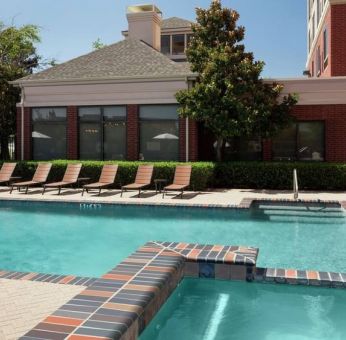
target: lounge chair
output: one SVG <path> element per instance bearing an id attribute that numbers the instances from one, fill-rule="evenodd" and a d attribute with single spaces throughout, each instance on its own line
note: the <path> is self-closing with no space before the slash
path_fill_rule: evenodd
<path id="1" fill-rule="evenodd" d="M 180 197 L 182 198 L 184 190 L 190 185 L 191 173 L 192 169 L 191 165 L 178 165 L 176 168 L 174 177 L 173 184 L 166 186 L 163 190 L 163 194 L 162 198 L 164 198 L 166 192 L 169 191 L 181 191 Z"/>
<path id="2" fill-rule="evenodd" d="M 101 190 L 107 188 L 112 185 L 113 185 L 115 180 L 118 168 L 118 165 L 104 165 L 98 182 L 93 183 L 89 184 L 83 186 L 82 196 L 84 195 L 84 191 L 88 192 L 90 190 L 99 190 L 98 194 L 100 197 L 101 191 Z"/>
<path id="3" fill-rule="evenodd" d="M 138 197 L 140 197 L 141 191 L 143 189 L 146 187 L 150 186 L 152 178 L 153 172 L 153 165 L 140 165 L 138 168 L 135 180 L 135 182 L 121 187 L 121 198 L 123 193 L 123 192 L 129 190 L 138 190 Z"/>
<path id="4" fill-rule="evenodd" d="M 44 194 L 47 188 L 51 188 L 58 189 L 58 195 L 60 195 L 62 187 L 63 188 L 70 187 L 76 184 L 77 184 L 79 175 L 81 170 L 82 164 L 68 164 L 63 178 L 62 181 L 58 182 L 51 183 L 44 185 L 42 195 Z"/>
<path id="5" fill-rule="evenodd" d="M 5 184 L 10 185 L 11 179 L 12 176 L 16 166 L 16 163 L 3 163 L 2 167 L 0 171 L 0 184 Z"/>
<path id="6" fill-rule="evenodd" d="M 15 187 L 20 191 L 21 188 L 25 188 L 25 194 L 27 194 L 29 186 L 30 187 L 41 185 L 44 185 L 47 181 L 48 176 L 50 172 L 52 165 L 51 163 L 39 163 L 37 167 L 34 175 L 31 181 L 28 181 L 11 184 L 11 189 L 10 193 L 12 193 L 14 187 Z"/>

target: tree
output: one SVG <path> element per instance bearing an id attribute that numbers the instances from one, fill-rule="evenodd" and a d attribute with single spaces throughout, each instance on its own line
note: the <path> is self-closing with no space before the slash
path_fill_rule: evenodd
<path id="1" fill-rule="evenodd" d="M 19 100 L 20 90 L 9 84 L 9 82 L 28 75 L 39 65 L 40 58 L 37 54 L 35 46 L 40 40 L 38 27 L 31 25 L 27 25 L 17 28 L 13 26 L 8 27 L 0 22 L 0 143 L 1 147 L 0 154 L 0 159 L 9 159 L 8 140 L 10 135 L 15 133 L 16 109 L 16 104 Z"/>
<path id="2" fill-rule="evenodd" d="M 107 46 L 107 45 L 102 42 L 100 38 L 96 38 L 98 39 L 92 43 L 92 46 L 94 50 L 98 50 Z"/>
<path id="3" fill-rule="evenodd" d="M 219 0 L 214 0 L 208 9 L 196 8 L 197 17 L 196 23 L 192 25 L 193 36 L 186 52 L 192 71 L 198 74 L 198 78 L 192 88 L 180 91 L 175 95 L 180 106 L 180 115 L 202 122 L 217 138 L 216 148 L 218 161 L 222 161 L 222 148 L 227 138 L 249 136 L 270 137 L 288 125 L 291 119 L 290 110 L 296 102 L 295 95 L 289 95 L 281 98 L 282 85 L 265 83 L 261 76 L 265 64 L 261 61 L 255 61 L 252 53 L 245 51 L 245 47 L 242 43 L 245 35 L 245 28 L 236 24 L 240 15 L 234 10 L 227 8 L 223 8 Z"/>

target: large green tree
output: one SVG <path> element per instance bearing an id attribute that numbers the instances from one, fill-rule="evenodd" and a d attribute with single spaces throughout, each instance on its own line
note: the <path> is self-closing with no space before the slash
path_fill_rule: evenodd
<path id="1" fill-rule="evenodd" d="M 9 82 L 25 76 L 33 72 L 34 69 L 39 66 L 40 57 L 37 54 L 35 46 L 40 40 L 38 27 L 31 25 L 26 25 L 21 27 L 7 26 L 0 22 L 0 143 L 1 147 L 0 152 L 0 159 L 9 159 L 8 140 L 10 135 L 15 133 L 16 109 L 16 104 L 19 100 L 21 90 L 8 83 Z"/>
<path id="2" fill-rule="evenodd" d="M 264 62 L 255 60 L 253 54 L 246 51 L 243 42 L 245 31 L 244 27 L 238 25 L 239 14 L 234 10 L 227 8 L 223 8 L 219 0 L 214 0 L 208 9 L 196 8 L 197 17 L 196 23 L 192 25 L 193 36 L 186 53 L 192 71 L 198 74 L 197 80 L 192 88 L 177 92 L 176 97 L 181 106 L 180 113 L 183 117 L 188 117 L 201 122 L 216 136 L 217 142 L 216 150 L 218 160 L 222 160 L 222 148 L 227 139 L 234 137 L 250 136 L 267 137 L 272 136 L 290 123 L 291 117 L 289 113 L 292 106 L 296 103 L 295 95 L 289 95 L 281 98 L 282 85 L 264 82 L 261 76 L 264 66 Z"/>

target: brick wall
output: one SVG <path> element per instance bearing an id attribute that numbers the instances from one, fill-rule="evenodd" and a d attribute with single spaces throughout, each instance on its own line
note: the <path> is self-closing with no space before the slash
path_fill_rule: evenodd
<path id="1" fill-rule="evenodd" d="M 139 106 L 137 105 L 128 105 L 127 108 L 127 160 L 138 160 L 139 152 Z"/>
<path id="2" fill-rule="evenodd" d="M 298 121 L 315 121 L 317 120 L 324 121 L 325 125 L 325 161 L 330 162 L 346 162 L 346 105 L 305 105 L 303 106 L 295 106 L 292 113 L 296 117 Z M 271 160 L 271 145 L 270 141 L 265 141 L 263 145 L 263 160 L 267 161 Z"/>
<path id="3" fill-rule="evenodd" d="M 31 109 L 26 107 L 25 109 L 24 107 L 24 160 L 31 160 L 32 158 L 32 141 L 31 134 L 32 136 L 31 117 Z M 19 106 L 17 109 L 17 120 L 16 125 L 17 123 L 17 129 L 16 146 L 17 150 L 16 154 L 17 160 L 21 160 L 21 152 L 22 130 L 21 132 L 22 120 L 21 109 Z"/>
<path id="4" fill-rule="evenodd" d="M 68 107 L 67 108 L 67 158 L 71 160 L 73 160 L 78 159 L 79 155 L 78 150 L 78 141 L 79 143 L 78 134 L 78 108 L 75 106 L 70 106 Z"/>
<path id="5" fill-rule="evenodd" d="M 332 44 L 331 49 L 332 58 L 331 71 L 331 76 L 346 76 L 346 4 L 340 4 L 338 5 L 333 5 L 331 11 L 331 29 L 332 35 L 331 40 Z"/>
<path id="6" fill-rule="evenodd" d="M 198 126 L 196 122 L 191 120 L 189 120 L 189 161 L 198 161 Z M 186 122 L 185 118 L 179 118 L 179 159 L 182 163 L 186 161 Z"/>

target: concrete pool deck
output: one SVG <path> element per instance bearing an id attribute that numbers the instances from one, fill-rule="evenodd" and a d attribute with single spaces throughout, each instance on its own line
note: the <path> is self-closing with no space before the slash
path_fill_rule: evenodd
<path id="1" fill-rule="evenodd" d="M 137 198 L 137 192 L 125 192 L 120 198 L 120 190 L 106 190 L 99 196 L 95 193 L 91 193 L 81 196 L 81 189 L 66 189 L 62 191 L 61 195 L 57 195 L 57 190 L 53 191 L 47 191 L 43 197 L 41 188 L 34 188 L 30 189 L 28 194 L 21 192 L 14 191 L 10 194 L 8 188 L 0 187 L 0 200 L 23 200 L 68 202 L 95 203 L 119 203 L 177 205 L 195 206 L 196 205 L 206 206 L 237 207 L 245 207 L 241 204 L 246 200 L 258 199 L 279 200 L 294 200 L 292 191 L 257 190 L 245 189 L 222 189 L 199 192 L 195 192 L 187 191 L 181 199 L 173 193 L 168 193 L 163 200 L 162 195 L 153 191 L 144 191 L 141 198 Z M 310 201 L 338 201 L 344 206 L 343 202 L 346 202 L 346 192 L 321 192 L 301 191 L 298 199 Z"/>
<path id="2" fill-rule="evenodd" d="M 12 340 L 17 339 L 22 336 L 47 316 L 55 311 L 55 310 L 85 289 L 85 286 L 63 285 L 41 282 L 23 281 L 19 281 L 4 279 L 0 279 L 0 340 Z"/>

